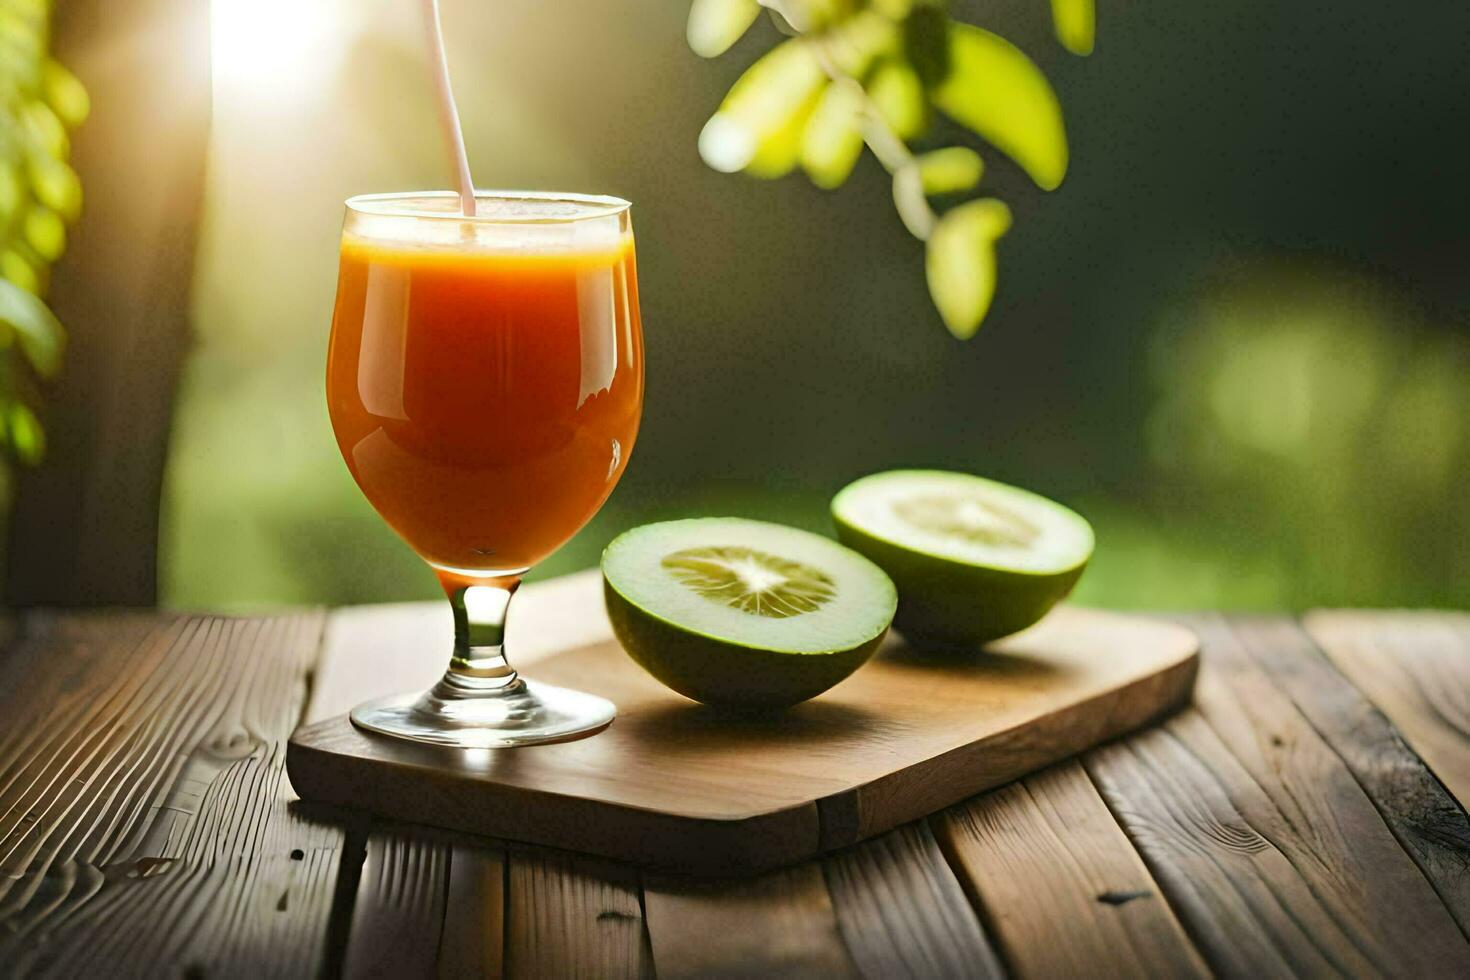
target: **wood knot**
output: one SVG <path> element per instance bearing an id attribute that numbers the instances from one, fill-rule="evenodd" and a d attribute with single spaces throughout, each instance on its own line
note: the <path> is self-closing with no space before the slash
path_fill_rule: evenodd
<path id="1" fill-rule="evenodd" d="M 1151 891 L 1125 891 L 1109 890 L 1097 895 L 1097 901 L 1114 906 L 1120 906 L 1137 899 L 1151 897 Z"/>
<path id="2" fill-rule="evenodd" d="M 246 731 L 239 730 L 226 734 L 222 734 L 210 739 L 203 747 L 203 751 L 214 758 L 227 762 L 240 760 L 253 756 L 262 745 L 261 741 Z"/>

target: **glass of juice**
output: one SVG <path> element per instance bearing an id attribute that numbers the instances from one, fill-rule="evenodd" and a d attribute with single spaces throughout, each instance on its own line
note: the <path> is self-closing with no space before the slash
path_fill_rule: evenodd
<path id="1" fill-rule="evenodd" d="M 363 195 L 347 201 L 326 384 L 329 412 L 339 448 L 356 483 L 380 515 L 435 572 L 453 607 L 455 639 L 448 670 L 434 688 L 362 704 L 350 716 L 359 728 L 424 742 L 478 748 L 567 740 L 600 731 L 615 718 L 615 705 L 601 697 L 523 679 L 508 663 L 503 641 L 508 606 L 523 574 L 570 539 L 603 505 L 625 468 L 639 428 L 643 390 L 642 341 L 629 204 L 611 197 L 523 192 L 476 192 L 477 215 L 465 218 L 453 193 Z"/>

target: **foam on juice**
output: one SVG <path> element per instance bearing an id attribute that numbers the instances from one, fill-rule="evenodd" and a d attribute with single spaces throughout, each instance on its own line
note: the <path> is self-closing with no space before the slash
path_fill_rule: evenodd
<path id="1" fill-rule="evenodd" d="M 632 241 L 625 214 L 629 204 L 619 198 L 534 192 L 480 192 L 474 217 L 461 215 L 455 195 L 443 191 L 418 194 L 364 195 L 347 201 L 353 213 L 343 243 L 406 251 L 449 251 L 465 253 L 588 255 L 617 252 L 630 248 Z"/>

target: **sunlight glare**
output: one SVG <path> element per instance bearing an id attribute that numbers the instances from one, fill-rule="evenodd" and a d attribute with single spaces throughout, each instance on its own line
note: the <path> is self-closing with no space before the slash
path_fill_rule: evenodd
<path id="1" fill-rule="evenodd" d="M 246 97 L 254 102 L 300 99 L 320 90 L 340 62 L 356 23 L 346 4 L 327 0 L 211 0 L 213 75 L 217 93 Z"/>

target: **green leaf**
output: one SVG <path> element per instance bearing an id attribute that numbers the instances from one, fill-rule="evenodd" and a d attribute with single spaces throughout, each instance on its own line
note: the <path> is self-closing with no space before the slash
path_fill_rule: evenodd
<path id="1" fill-rule="evenodd" d="M 781 11 L 771 6 L 765 7 L 768 18 L 777 31 L 784 36 L 790 38 L 799 36 L 804 32 L 789 21 Z"/>
<path id="2" fill-rule="evenodd" d="M 825 85 L 812 90 L 804 102 L 786 120 L 778 129 L 762 138 L 755 154 L 745 168 L 745 174 L 762 179 L 777 179 L 790 173 L 798 164 L 802 151 L 803 137 L 809 121 L 823 94 Z"/>
<path id="3" fill-rule="evenodd" d="M 909 15 L 913 8 L 915 0 L 872 0 L 872 6 L 880 13 L 891 20 L 898 21 L 902 20 Z"/>
<path id="4" fill-rule="evenodd" d="M 20 253 L 19 246 L 24 246 L 24 242 L 15 242 L 12 248 L 0 253 L 0 281 L 11 284 L 34 297 L 42 292 L 43 284 L 40 274 L 35 265 Z M 3 310 L 3 301 L 0 301 L 0 319 L 4 319 Z"/>
<path id="5" fill-rule="evenodd" d="M 896 136 L 906 141 L 921 135 L 929 126 L 928 101 L 923 84 L 914 68 L 904 61 L 892 59 L 880 63 L 867 85 L 868 95 L 879 114 Z"/>
<path id="6" fill-rule="evenodd" d="M 5 6 L 15 13 L 35 26 L 36 31 L 43 29 L 50 11 L 51 0 L 5 0 Z"/>
<path id="7" fill-rule="evenodd" d="M 1011 217 L 1007 205 L 995 199 L 982 199 L 958 206 L 940 217 L 928 240 L 926 251 L 926 274 L 931 296 L 947 328 L 958 339 L 965 340 L 974 335 L 990 307 L 996 285 L 996 264 L 994 242 L 1009 228 Z"/>
<path id="8" fill-rule="evenodd" d="M 69 153 L 69 140 L 65 127 L 55 112 L 45 103 L 37 101 L 25 105 L 22 110 L 23 124 L 33 143 L 47 155 L 55 159 L 65 159 Z"/>
<path id="9" fill-rule="evenodd" d="M 0 319 L 14 330 L 22 350 L 37 373 L 44 378 L 51 378 L 59 371 L 65 343 L 65 333 L 55 316 L 39 298 L 8 279 L 0 279 Z M 16 253 L 8 252 L 0 258 L 0 267 L 4 267 L 4 258 Z"/>
<path id="10" fill-rule="evenodd" d="M 735 82 L 719 109 L 706 124 L 699 137 L 699 151 L 706 164 L 722 173 L 749 169 L 758 176 L 771 175 L 783 161 L 790 160 L 783 173 L 789 171 L 799 157 L 805 114 L 811 111 L 827 80 L 805 39 L 792 39 L 777 46 L 757 61 Z"/>
<path id="11" fill-rule="evenodd" d="M 27 197 L 16 167 L 8 163 L 0 162 L 0 229 L 7 229 L 17 216 Z"/>
<path id="12" fill-rule="evenodd" d="M 955 23 L 950 26 L 950 71 L 944 82 L 933 91 L 933 101 L 941 110 L 997 147 L 1018 163 L 1042 189 L 1055 189 L 1065 176 L 1068 160 L 1067 142 L 1058 98 L 1043 74 L 1018 48 L 996 35 L 973 26 Z"/>
<path id="13" fill-rule="evenodd" d="M 851 77 L 860 78 L 866 75 L 875 61 L 882 57 L 902 56 L 902 37 L 899 27 L 892 21 L 871 10 L 865 10 L 833 26 L 826 34 L 826 51 L 840 70 Z"/>
<path id="14" fill-rule="evenodd" d="M 929 152 L 918 157 L 918 166 L 924 192 L 929 195 L 935 195 L 961 192 L 973 188 L 979 181 L 983 173 L 983 161 L 977 152 L 967 147 L 950 147 Z"/>
<path id="15" fill-rule="evenodd" d="M 63 123 L 70 128 L 75 128 L 86 119 L 90 111 L 90 99 L 84 86 L 66 67 L 55 61 L 48 59 L 43 67 L 42 82 L 42 92 L 47 103 Z"/>
<path id="16" fill-rule="evenodd" d="M 23 464 L 34 465 L 40 462 L 45 452 L 45 439 L 41 424 L 30 408 L 21 402 L 15 402 L 10 405 L 6 418 L 9 440 L 17 457 Z"/>
<path id="17" fill-rule="evenodd" d="M 1095 10 L 1093 0 L 1052 0 L 1052 11 L 1056 36 L 1061 45 L 1071 53 L 1081 56 L 1089 55 L 1094 50 L 1095 20 Z"/>
<path id="18" fill-rule="evenodd" d="M 39 52 L 42 44 L 41 32 L 44 27 L 45 12 L 43 10 L 38 17 L 33 13 L 28 17 L 23 13 L 10 9 L 0 9 L 0 40 L 13 49 L 15 53 L 29 56 Z"/>
<path id="19" fill-rule="evenodd" d="M 37 154 L 32 156 L 28 168 L 31 186 L 38 201 L 47 207 L 57 212 L 68 222 L 75 221 L 80 212 L 82 201 L 82 190 L 80 181 L 74 170 L 64 162 Z"/>
<path id="20" fill-rule="evenodd" d="M 800 32 L 810 34 L 821 32 L 853 16 L 859 6 L 866 5 L 866 0 L 791 0 L 778 4 L 767 1 L 768 9 L 789 22 Z"/>
<path id="21" fill-rule="evenodd" d="M 686 36 L 690 48 L 701 57 L 712 58 L 722 54 L 741 38 L 759 15 L 761 8 L 757 0 L 693 0 L 687 24 Z"/>
<path id="22" fill-rule="evenodd" d="M 66 238 L 65 224 L 57 213 L 40 204 L 31 208 L 24 220 L 24 239 L 46 263 L 55 262 L 65 250 Z"/>
<path id="23" fill-rule="evenodd" d="M 834 189 L 846 181 L 861 155 L 863 147 L 862 122 L 863 100 L 861 89 L 851 82 L 840 82 L 827 86 L 804 129 L 801 151 L 801 163 L 813 183 L 824 189 Z"/>

